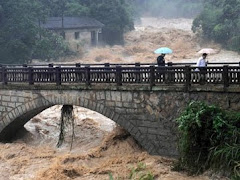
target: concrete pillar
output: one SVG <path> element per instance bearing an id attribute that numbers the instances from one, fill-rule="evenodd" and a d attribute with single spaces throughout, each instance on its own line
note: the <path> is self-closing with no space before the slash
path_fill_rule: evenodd
<path id="1" fill-rule="evenodd" d="M 97 47 L 98 45 L 98 39 L 99 41 L 98 36 L 98 31 L 100 30 L 96 30 L 95 33 L 95 38 L 96 36 L 95 43 Z"/>

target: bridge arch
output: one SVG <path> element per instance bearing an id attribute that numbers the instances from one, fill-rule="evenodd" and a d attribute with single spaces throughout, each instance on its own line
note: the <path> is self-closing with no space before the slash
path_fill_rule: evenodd
<path id="1" fill-rule="evenodd" d="M 100 92 L 99 95 L 103 97 L 96 98 L 96 93 L 90 93 L 84 92 L 83 94 L 74 92 L 75 93 L 64 93 L 60 92 L 56 93 L 46 93 L 41 92 L 36 94 L 31 94 L 32 98 L 27 98 L 21 101 L 21 98 L 16 98 L 18 102 L 16 107 L 15 107 L 3 114 L 1 123 L 3 124 L 0 128 L 0 140 L 5 141 L 11 139 L 15 134 L 18 129 L 22 127 L 32 118 L 44 110 L 52 106 L 57 105 L 73 105 L 83 107 L 99 113 L 107 117 L 112 120 L 123 128 L 131 134 L 138 142 L 142 147 L 152 154 L 159 154 L 154 147 L 154 144 L 149 137 L 144 135 L 145 134 L 141 131 L 145 128 L 139 128 L 134 122 L 131 116 L 126 116 L 123 114 L 134 110 L 129 107 L 136 107 L 136 104 L 132 102 L 119 102 L 123 107 L 117 106 L 114 102 L 118 97 L 108 97 L 106 96 L 115 94 L 110 92 L 106 93 Z M 132 116 L 133 119 L 136 115 Z M 23 101 L 22 103 L 19 102 Z M 129 98 L 132 99 L 132 97 Z"/>
<path id="2" fill-rule="evenodd" d="M 123 88 L 107 87 L 94 88 L 94 87 L 83 88 L 70 85 L 66 87 L 62 86 L 36 87 L 13 87 L 9 86 L 1 89 L 0 94 L 0 139 L 3 140 L 37 114 L 46 109 L 54 105 L 74 105 L 86 108 L 97 112 L 111 119 L 130 133 L 138 142 L 141 146 L 151 154 L 170 156 L 178 156 L 176 141 L 177 143 L 177 129 L 175 120 L 183 109 L 193 100 L 205 101 L 210 104 L 214 104 L 218 105 L 224 109 L 240 111 L 240 93 L 233 88 L 233 92 L 223 91 L 215 90 L 217 91 L 198 91 L 186 92 L 176 89 L 162 89 L 150 90 L 139 87 L 134 88 L 132 87 Z"/>

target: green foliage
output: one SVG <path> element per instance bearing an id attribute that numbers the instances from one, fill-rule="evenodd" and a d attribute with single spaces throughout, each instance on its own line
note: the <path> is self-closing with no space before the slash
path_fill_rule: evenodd
<path id="1" fill-rule="evenodd" d="M 145 164 L 141 162 L 140 161 L 137 165 L 137 167 L 135 167 L 131 168 L 130 175 L 129 174 L 129 179 L 134 180 L 154 180 L 154 177 L 151 172 L 147 171 L 146 170 L 146 164 Z"/>
<path id="2" fill-rule="evenodd" d="M 37 32 L 37 26 L 33 23 L 36 19 L 36 13 L 38 10 L 39 5 L 36 1 L 30 2 L 30 0 L 20 0 L 18 1 L 11 0 L 7 1 L 0 1 L 1 10 L 0 35 L 0 63 L 11 63 L 15 62 L 16 63 L 25 62 L 30 59 L 32 52 L 31 48 L 35 43 L 35 36 Z M 26 9 L 31 9 L 34 11 L 30 12 L 26 11 Z"/>
<path id="3" fill-rule="evenodd" d="M 43 31 L 43 33 L 41 33 L 41 37 L 36 43 L 36 44 L 33 49 L 33 57 L 37 59 L 47 60 L 47 61 L 51 59 L 57 59 L 60 57 L 62 57 L 70 53 L 70 51 L 67 45 L 64 41 L 62 37 L 58 35 L 47 31 Z"/>
<path id="4" fill-rule="evenodd" d="M 89 16 L 90 12 L 90 9 L 87 7 L 80 4 L 76 2 L 70 2 L 66 4 L 66 9 L 67 9 L 65 13 L 65 16 Z"/>
<path id="5" fill-rule="evenodd" d="M 109 176 L 109 180 L 114 180 L 112 173 L 109 172 L 108 174 Z"/>
<path id="6" fill-rule="evenodd" d="M 2 17 L 0 21 L 0 63 L 8 64 L 13 63 L 18 64 L 22 63 L 26 63 L 32 60 L 32 58 L 48 59 L 53 58 L 57 58 L 64 55 L 68 50 L 66 45 L 61 38 L 51 33 L 43 31 L 39 27 L 37 22 L 40 20 L 44 20 L 49 12 L 47 7 L 45 11 L 45 5 L 36 0 L 9 0 L 7 1 L 0 1 L 0 17 Z M 42 35 L 40 40 L 39 35 Z"/>
<path id="7" fill-rule="evenodd" d="M 107 43 L 111 45 L 116 44 L 123 44 L 123 33 L 134 28 L 133 19 L 133 13 L 131 8 L 131 2 L 124 0 L 107 0 L 97 1 L 90 0 L 90 2 L 92 2 L 89 7 L 90 7 L 90 12 L 91 16 L 103 23 L 105 26 L 103 30 L 103 38 Z"/>
<path id="8" fill-rule="evenodd" d="M 240 113 L 228 112 L 224 111 L 217 107 L 212 105 L 208 105 L 202 102 L 191 102 L 181 116 L 176 120 L 179 125 L 180 134 L 179 144 L 180 158 L 178 163 L 174 169 L 186 170 L 192 174 L 196 174 L 204 172 L 205 170 L 212 169 L 218 171 L 222 170 L 231 173 L 232 177 L 239 175 L 240 171 L 239 167 L 240 159 Z"/>
<path id="9" fill-rule="evenodd" d="M 57 35 L 52 33 L 43 31 L 38 25 L 39 21 L 45 21 L 47 17 L 56 16 L 60 17 L 67 16 L 88 16 L 93 17 L 105 24 L 103 31 L 103 39 L 109 44 L 123 44 L 123 33 L 133 28 L 133 7 L 130 1 L 122 0 L 103 0 L 99 1 L 91 0 L 40 0 L 42 1 L 34 0 L 0 0 L 0 63 L 8 64 L 11 63 L 26 63 L 30 61 L 34 58 L 47 59 L 55 59 L 70 54 L 66 43 L 64 43 L 63 39 Z"/>
<path id="10" fill-rule="evenodd" d="M 193 23 L 192 29 L 195 33 L 196 29 L 201 28 L 204 36 L 217 42 L 222 44 L 225 47 L 232 50 L 239 51 L 240 51 L 239 45 L 240 43 L 239 35 L 240 31 L 240 1 L 238 0 L 227 0 L 229 1 L 224 0 L 214 1 L 210 0 L 206 0 L 204 7 L 204 9 L 199 16 L 195 19 Z"/>

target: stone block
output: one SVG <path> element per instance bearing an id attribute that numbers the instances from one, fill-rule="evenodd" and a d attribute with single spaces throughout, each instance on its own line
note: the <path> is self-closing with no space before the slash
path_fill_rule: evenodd
<path id="1" fill-rule="evenodd" d="M 144 138 L 142 141 L 141 145 L 146 149 L 147 148 L 148 140 L 147 138 Z"/>
<path id="2" fill-rule="evenodd" d="M 148 133 L 150 134 L 154 134 L 158 135 L 159 133 L 159 129 L 157 128 L 148 128 Z"/>
<path id="3" fill-rule="evenodd" d="M 6 107 L 1 105 L 0 108 L 0 112 L 5 112 L 6 111 Z"/>
<path id="4" fill-rule="evenodd" d="M 12 107 L 12 108 L 16 107 L 16 104 L 13 102 L 8 102 L 7 105 L 8 107 Z"/>
<path id="5" fill-rule="evenodd" d="M 105 108 L 103 104 L 100 104 L 99 110 L 100 109 L 99 113 L 102 114 L 103 114 L 104 108 Z"/>
<path id="6" fill-rule="evenodd" d="M 122 103 L 123 102 L 132 102 L 133 100 L 133 96 L 131 92 L 121 92 Z"/>
<path id="7" fill-rule="evenodd" d="M 14 108 L 11 107 L 6 107 L 7 112 L 9 112 Z"/>
<path id="8" fill-rule="evenodd" d="M 115 102 L 115 106 L 118 107 L 123 107 L 123 103 L 121 102 Z"/>
<path id="9" fill-rule="evenodd" d="M 30 107 L 30 103 L 28 101 L 25 105 L 26 108 L 29 112 L 31 105 Z"/>
<path id="10" fill-rule="evenodd" d="M 133 119 L 133 118 L 130 117 L 132 116 L 127 116 L 127 119 L 132 119 L 130 120 L 131 124 L 132 124 L 137 127 L 140 125 L 141 121 Z"/>
<path id="11" fill-rule="evenodd" d="M 111 118 L 114 122 L 118 122 L 119 116 L 119 114 L 114 112 L 113 115 L 113 117 Z"/>
<path id="12" fill-rule="evenodd" d="M 153 108 L 149 105 L 147 105 L 146 108 L 148 110 L 149 114 L 153 114 L 154 112 Z"/>
<path id="13" fill-rule="evenodd" d="M 111 97 L 112 99 L 110 100 L 120 102 L 121 100 L 121 93 L 116 91 L 111 91 Z"/>
<path id="14" fill-rule="evenodd" d="M 108 108 L 104 107 L 104 108 L 101 114 L 108 117 L 106 114 L 107 114 Z"/>
<path id="15" fill-rule="evenodd" d="M 96 99 L 96 95 L 95 91 L 91 91 L 89 92 L 88 92 L 90 96 L 90 98 L 89 99 L 93 101 Z"/>
<path id="16" fill-rule="evenodd" d="M 140 138 L 141 134 L 139 130 L 138 130 L 136 134 L 135 133 L 135 138 L 136 140 L 140 140 Z"/>
<path id="17" fill-rule="evenodd" d="M 123 107 L 128 108 L 133 108 L 133 103 L 125 102 L 123 102 Z"/>
<path id="18" fill-rule="evenodd" d="M 126 113 L 127 114 L 131 116 L 131 115 L 135 113 L 135 109 L 129 108 L 124 108 L 124 109 Z"/>
<path id="19" fill-rule="evenodd" d="M 112 113 L 112 109 L 106 108 L 107 109 L 105 113 L 105 116 L 109 118 L 110 118 Z"/>
<path id="20" fill-rule="evenodd" d="M 124 123 L 123 117 L 121 116 L 118 120 L 118 122 L 117 123 L 121 126 L 123 127 Z"/>
<path id="21" fill-rule="evenodd" d="M 12 120 L 14 119 L 14 115 L 16 115 L 11 112 L 9 112 L 8 115 L 9 119 Z"/>
<path id="22" fill-rule="evenodd" d="M 1 105 L 6 107 L 8 103 L 9 102 L 3 101 L 2 100 Z"/>
<path id="23" fill-rule="evenodd" d="M 79 106 L 83 107 L 84 105 L 84 98 L 80 97 L 78 99 L 79 103 Z"/>
<path id="24" fill-rule="evenodd" d="M 141 134 L 147 134 L 148 130 L 148 128 L 146 127 L 139 127 L 138 129 L 140 130 Z"/>
<path id="25" fill-rule="evenodd" d="M 69 105 L 68 102 L 68 96 L 66 95 L 62 96 L 60 97 L 62 97 L 61 100 L 62 103 L 60 104 L 65 105 Z"/>
<path id="26" fill-rule="evenodd" d="M 28 98 L 32 98 L 33 96 L 32 92 L 30 91 L 23 91 L 22 96 Z"/>
<path id="27" fill-rule="evenodd" d="M 155 150 L 156 151 L 154 146 L 152 144 L 148 144 L 150 145 L 147 145 L 146 149 L 149 153 L 150 154 L 155 154 Z"/>
<path id="28" fill-rule="evenodd" d="M 109 91 L 105 91 L 106 96 L 106 100 L 111 101 L 112 97 L 111 99 L 111 92 Z"/>
<path id="29" fill-rule="evenodd" d="M 137 128 L 133 126 L 133 127 L 130 132 L 131 134 L 135 136 L 137 134 L 138 130 Z"/>
<path id="30" fill-rule="evenodd" d="M 107 101 L 106 104 L 106 106 L 111 107 L 115 107 L 115 102 L 113 101 Z"/>
<path id="31" fill-rule="evenodd" d="M 88 107 L 90 110 L 94 110 L 91 108 L 93 107 L 93 103 L 92 100 L 88 100 Z"/>
<path id="32" fill-rule="evenodd" d="M 20 115 L 20 113 L 16 107 L 14 110 L 13 110 L 15 115 L 17 116 L 15 117 L 19 117 Z"/>
<path id="33" fill-rule="evenodd" d="M 109 114 L 109 119 L 111 119 L 112 120 L 114 116 L 115 112 L 111 109 L 110 116 Z"/>
<path id="34" fill-rule="evenodd" d="M 17 102 L 17 97 L 15 96 L 11 96 L 11 102 Z"/>
<path id="35" fill-rule="evenodd" d="M 57 103 L 57 98 L 55 96 L 51 95 L 47 97 L 47 98 L 50 103 L 57 104 L 58 102 Z"/>
<path id="36" fill-rule="evenodd" d="M 25 98 L 23 97 L 18 97 L 17 100 L 17 102 L 22 103 L 26 102 L 25 101 Z"/>
<path id="37" fill-rule="evenodd" d="M 133 133 L 132 133 L 134 128 L 134 127 L 129 121 L 128 130 L 127 128 L 128 132 L 130 132 L 131 134 L 135 134 Z"/>
<path id="38" fill-rule="evenodd" d="M 122 108 L 120 108 L 116 107 L 115 110 L 117 113 L 122 114 L 126 114 L 126 109 Z"/>
<path id="39" fill-rule="evenodd" d="M 23 113 L 26 113 L 27 111 L 27 109 L 26 104 L 23 105 L 19 107 L 21 108 Z"/>
<path id="40" fill-rule="evenodd" d="M 2 96 L 2 101 L 10 102 L 11 100 L 10 101 L 10 96 Z"/>
<path id="41" fill-rule="evenodd" d="M 21 106 L 23 104 L 21 103 L 16 103 L 16 107 Z"/>
<path id="42" fill-rule="evenodd" d="M 140 127 L 141 126 L 152 128 L 156 128 L 159 127 L 159 123 L 158 122 L 146 121 L 148 120 L 144 121 L 141 121 Z"/>
<path id="43" fill-rule="evenodd" d="M 92 110 L 95 111 L 96 111 L 97 107 L 97 103 L 93 101 L 92 104 Z"/>
<path id="44" fill-rule="evenodd" d="M 105 97 L 105 93 L 103 91 L 99 91 L 97 92 L 96 93 L 96 99 L 99 100 L 105 100 L 106 98 Z"/>
<path id="45" fill-rule="evenodd" d="M 82 107 L 88 108 L 89 104 L 89 100 L 88 99 L 84 99 L 84 106 Z"/>

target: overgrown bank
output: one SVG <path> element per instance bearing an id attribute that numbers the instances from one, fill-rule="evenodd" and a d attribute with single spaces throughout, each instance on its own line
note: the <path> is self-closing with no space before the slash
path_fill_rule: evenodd
<path id="1" fill-rule="evenodd" d="M 186 109 L 182 114 L 177 120 L 179 126 L 180 134 L 179 145 L 180 157 L 178 162 L 175 167 L 175 169 L 180 170 L 185 170 L 192 174 L 198 174 L 202 173 L 207 170 L 213 170 L 218 172 L 220 171 L 225 173 L 225 175 L 230 176 L 234 180 L 240 179 L 240 113 L 236 112 L 229 112 L 221 110 L 219 107 L 212 105 L 208 105 L 202 102 L 191 102 Z"/>

